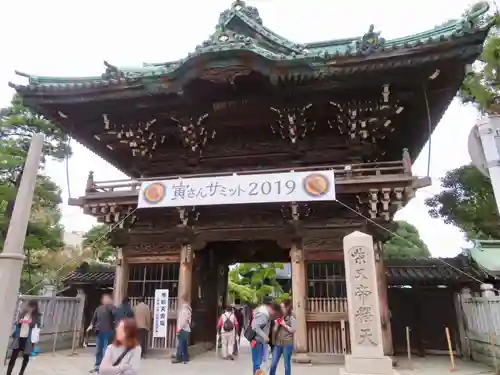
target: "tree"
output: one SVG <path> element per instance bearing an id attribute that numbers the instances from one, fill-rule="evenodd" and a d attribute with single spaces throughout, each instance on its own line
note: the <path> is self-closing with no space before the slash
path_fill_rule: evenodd
<path id="1" fill-rule="evenodd" d="M 84 235 L 83 244 L 83 248 L 91 250 L 91 256 L 92 260 L 105 263 L 109 263 L 114 261 L 116 257 L 116 249 L 110 244 L 109 235 L 109 225 L 100 224 L 99 225 L 95 225 Z"/>
<path id="2" fill-rule="evenodd" d="M 277 294 L 282 298 L 284 293 L 281 286 L 276 279 L 276 269 L 283 269 L 282 263 L 269 263 L 265 264 L 251 263 L 243 263 L 238 265 L 229 272 L 229 277 L 228 288 L 230 293 L 236 298 L 244 302 L 252 304 L 262 302 L 264 297 Z"/>
<path id="3" fill-rule="evenodd" d="M 396 221 L 397 228 L 394 233 L 397 234 L 390 237 L 383 245 L 383 254 L 385 259 L 397 259 L 420 258 L 427 258 L 431 256 L 428 248 L 424 241 L 420 237 L 419 233 L 416 227 L 405 221 Z M 411 247 L 410 243 L 415 245 Z"/>
<path id="4" fill-rule="evenodd" d="M 500 218 L 497 211 L 496 204 L 490 180 L 486 177 L 475 167 L 471 165 L 466 165 L 459 168 L 447 172 L 441 183 L 443 191 L 426 200 L 426 204 L 429 208 L 429 213 L 431 217 L 443 219 L 445 223 L 452 224 L 464 232 L 467 238 L 474 239 L 500 239 Z"/>
<path id="5" fill-rule="evenodd" d="M 43 158 L 33 200 L 32 212 L 28 226 L 25 243 L 25 253 L 27 257 L 23 271 L 22 293 L 28 290 L 34 285 L 34 273 L 39 271 L 39 265 L 35 262 L 37 251 L 59 251 L 63 245 L 62 239 L 63 229 L 60 223 L 60 212 L 58 206 L 62 201 L 61 196 L 61 191 L 57 185 L 42 173 L 46 157 L 50 157 L 60 161 L 71 154 L 67 141 L 67 137 L 64 133 L 48 120 L 25 107 L 20 96 L 15 95 L 11 101 L 11 105 L 0 110 L 0 248 L 2 250 L 17 190 L 31 140 L 35 134 L 42 133 L 46 136 L 43 147 Z"/>
<path id="6" fill-rule="evenodd" d="M 500 89 L 500 37 L 498 28 L 500 20 L 500 16 L 497 14 L 493 15 L 488 15 L 477 22 L 492 22 L 494 25 L 485 43 L 482 54 L 478 60 L 480 63 L 476 69 L 468 74 L 465 78 L 459 94 L 463 102 L 474 104 L 481 112 L 487 112 L 498 107 L 498 100 Z M 484 6 L 484 2 L 480 2 L 471 7 L 467 13 L 472 13 Z"/>

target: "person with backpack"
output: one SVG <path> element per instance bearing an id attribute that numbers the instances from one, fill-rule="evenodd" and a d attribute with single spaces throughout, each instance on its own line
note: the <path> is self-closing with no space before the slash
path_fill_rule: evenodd
<path id="1" fill-rule="evenodd" d="M 222 354 L 222 358 L 228 360 L 234 360 L 233 353 L 233 348 L 235 343 L 236 333 L 238 330 L 239 325 L 233 310 L 232 306 L 227 306 L 224 313 L 220 317 L 217 325 L 217 329 L 220 333 L 221 341 L 222 349 L 221 347 Z"/>

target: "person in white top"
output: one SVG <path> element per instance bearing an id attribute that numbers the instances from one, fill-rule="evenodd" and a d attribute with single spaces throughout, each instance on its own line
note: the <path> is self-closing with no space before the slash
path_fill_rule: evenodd
<path id="1" fill-rule="evenodd" d="M 220 317 L 217 325 L 217 329 L 220 333 L 221 341 L 222 349 L 221 347 L 222 354 L 222 358 L 224 359 L 235 360 L 232 354 L 235 342 L 236 333 L 238 330 L 238 321 L 235 316 L 233 308 L 231 306 L 227 306 L 224 313 Z"/>
<path id="2" fill-rule="evenodd" d="M 189 362 L 188 344 L 189 340 L 189 336 L 191 332 L 192 318 L 192 310 L 190 305 L 188 302 L 187 295 L 183 295 L 179 297 L 179 303 L 180 303 L 178 311 L 176 332 L 177 336 L 177 346 L 176 355 L 172 362 L 173 363 L 183 363 L 185 364 Z"/>

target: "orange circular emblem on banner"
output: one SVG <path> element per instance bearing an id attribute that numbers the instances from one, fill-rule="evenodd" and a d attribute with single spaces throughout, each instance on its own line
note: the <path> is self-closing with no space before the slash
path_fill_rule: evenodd
<path id="1" fill-rule="evenodd" d="M 143 197 L 145 201 L 151 204 L 155 204 L 160 202 L 161 201 L 162 201 L 165 196 L 166 190 L 165 186 L 161 183 L 153 183 L 148 186 L 145 189 L 143 193 Z"/>
<path id="2" fill-rule="evenodd" d="M 303 183 L 303 187 L 305 191 L 309 196 L 314 197 L 319 197 L 323 196 L 328 193 L 330 187 L 330 183 L 327 177 L 322 174 L 318 173 L 314 173 L 309 175 L 304 178 Z"/>

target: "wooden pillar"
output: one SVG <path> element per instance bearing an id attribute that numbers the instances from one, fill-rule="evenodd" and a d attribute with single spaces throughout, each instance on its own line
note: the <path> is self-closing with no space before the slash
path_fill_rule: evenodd
<path id="1" fill-rule="evenodd" d="M 383 351 L 385 356 L 391 356 L 394 354 L 392 337 L 391 320 L 388 301 L 388 290 L 387 279 L 382 251 L 382 245 L 379 241 L 374 243 L 376 266 L 376 272 L 377 282 L 380 304 L 380 312 L 382 329 Z"/>
<path id="2" fill-rule="evenodd" d="M 178 304 L 179 308 L 182 303 L 186 303 L 191 304 L 192 285 L 193 271 L 193 251 L 190 245 L 185 244 L 181 246 L 180 263 L 179 275 L 178 296 L 179 299 Z"/>
<path id="3" fill-rule="evenodd" d="M 128 283 L 128 262 L 122 248 L 117 249 L 115 278 L 114 283 L 113 298 L 115 305 L 120 304 L 127 295 Z"/>
<path id="4" fill-rule="evenodd" d="M 306 308 L 307 303 L 306 280 L 305 258 L 301 244 L 293 244 L 290 253 L 292 273 L 292 289 L 293 309 L 296 319 L 297 328 L 294 337 L 294 348 L 296 353 L 308 353 L 307 343 Z"/>

